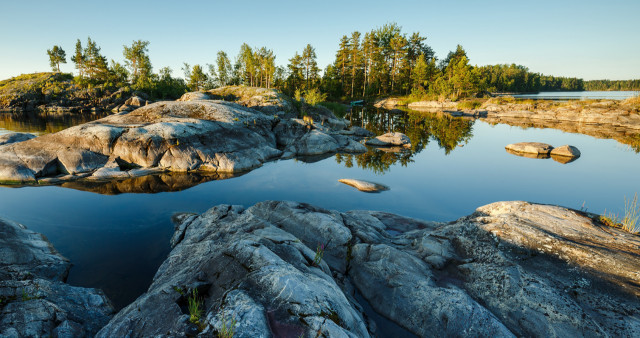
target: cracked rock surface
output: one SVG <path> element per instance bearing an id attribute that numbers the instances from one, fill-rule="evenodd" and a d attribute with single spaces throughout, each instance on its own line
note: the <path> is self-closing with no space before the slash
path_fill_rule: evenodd
<path id="1" fill-rule="evenodd" d="M 0 219 L 0 337 L 91 337 L 113 316 L 113 307 L 101 290 L 70 286 L 65 283 L 71 265 L 68 260 L 59 254 L 43 235 L 27 230 L 24 226 L 8 220 Z"/>
<path id="2" fill-rule="evenodd" d="M 640 335 L 640 261 L 640 241 L 637 236 L 596 223 L 587 214 L 559 207 L 518 202 L 498 202 L 479 208 L 474 214 L 449 223 L 427 222 L 381 212 L 365 211 L 336 212 L 297 202 L 265 201 L 250 207 L 219 205 L 200 215 L 184 214 L 176 215 L 176 230 L 171 242 L 174 249 L 159 269 L 148 291 L 119 313 L 97 335 L 101 337 L 122 336 L 173 336 L 192 335 L 211 336 L 234 323 L 235 337 L 310 336 L 323 335 L 333 337 L 404 336 L 636 336 Z M 199 299 L 202 310 L 198 320 L 189 321 L 188 298 Z"/>

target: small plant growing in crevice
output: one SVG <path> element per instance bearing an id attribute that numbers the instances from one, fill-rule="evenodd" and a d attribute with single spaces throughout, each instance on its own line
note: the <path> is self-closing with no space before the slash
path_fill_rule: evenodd
<path id="1" fill-rule="evenodd" d="M 322 260 L 324 254 L 325 248 L 325 244 L 323 243 L 318 243 L 313 263 L 314 266 L 318 266 Z"/>
<path id="2" fill-rule="evenodd" d="M 200 321 L 202 314 L 203 309 L 202 308 L 202 299 L 198 295 L 197 289 L 193 289 L 192 293 L 188 298 L 188 308 L 190 316 L 189 320 L 190 322 L 199 326 L 201 325 Z"/>
<path id="3" fill-rule="evenodd" d="M 228 326 L 227 324 L 227 320 L 225 314 L 224 310 L 222 313 L 222 326 L 219 331 L 218 333 L 218 337 L 221 338 L 231 338 L 234 336 L 235 332 L 236 319 L 232 316 Z"/>

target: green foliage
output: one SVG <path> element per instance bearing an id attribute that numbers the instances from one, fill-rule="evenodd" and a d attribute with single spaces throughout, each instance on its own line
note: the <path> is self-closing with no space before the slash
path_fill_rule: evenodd
<path id="1" fill-rule="evenodd" d="M 294 95 L 295 100 L 297 101 L 301 101 L 302 99 L 302 90 L 298 89 L 296 89 Z"/>
<path id="2" fill-rule="evenodd" d="M 187 86 L 191 91 L 197 91 L 205 89 L 205 84 L 206 86 L 208 78 L 200 65 L 194 65 L 189 74 Z"/>
<path id="3" fill-rule="evenodd" d="M 53 71 L 61 72 L 60 71 L 59 64 L 62 63 L 67 63 L 66 60 L 66 52 L 60 47 L 56 45 L 54 45 L 52 49 L 47 51 L 50 61 L 50 65 Z"/>
<path id="4" fill-rule="evenodd" d="M 584 86 L 585 90 L 592 91 L 640 91 L 640 79 L 636 79 L 632 80 L 595 80 L 585 81 Z"/>
<path id="5" fill-rule="evenodd" d="M 636 233 L 640 232 L 640 205 L 638 205 L 638 197 L 636 192 L 633 198 L 631 199 L 624 198 L 625 203 L 624 216 L 619 218 L 619 214 L 609 213 L 605 210 L 604 214 L 596 217 L 596 220 L 607 226 L 619 228 L 632 233 Z"/>
<path id="6" fill-rule="evenodd" d="M 39 103 L 48 98 L 51 99 L 59 97 L 66 94 L 74 89 L 73 78 L 72 74 L 66 73 L 34 73 L 32 74 L 25 74 L 12 78 L 6 80 L 0 81 L 0 106 L 19 106 L 31 103 Z"/>
<path id="7" fill-rule="evenodd" d="M 475 109 L 479 108 L 482 104 L 482 101 L 476 100 L 468 100 L 457 103 L 457 107 L 460 109 Z"/>
<path id="8" fill-rule="evenodd" d="M 138 41 L 133 41 L 131 47 L 124 45 L 123 55 L 125 59 L 125 65 L 130 69 L 130 80 L 134 87 L 134 88 L 139 89 L 146 87 L 152 72 L 152 68 L 149 56 L 148 55 L 148 49 L 149 41 L 136 40 Z"/>
<path id="9" fill-rule="evenodd" d="M 627 231 L 635 233 L 640 232 L 640 226 L 639 222 L 640 214 L 640 207 L 638 204 L 638 196 L 636 192 L 633 198 L 629 200 L 625 196 L 625 214 L 622 220 L 623 229 Z"/>
<path id="10" fill-rule="evenodd" d="M 203 311 L 203 303 L 202 299 L 198 295 L 197 289 L 193 289 L 191 294 L 188 298 L 188 308 L 190 316 L 189 321 L 194 324 L 200 326 L 200 321 Z"/>
<path id="11" fill-rule="evenodd" d="M 343 117 L 347 110 L 348 106 L 345 105 L 340 103 L 334 102 L 328 102 L 324 101 L 319 103 L 318 104 L 332 111 L 335 115 L 339 117 Z"/>
<path id="12" fill-rule="evenodd" d="M 321 93 L 318 89 L 314 88 L 308 90 L 307 91 L 306 89 L 304 97 L 306 102 L 312 106 L 316 106 L 319 103 L 326 100 L 327 98 L 327 94 L 323 93 Z"/>
<path id="13" fill-rule="evenodd" d="M 314 258 L 313 263 L 314 266 L 318 266 L 322 260 L 324 254 L 325 248 L 325 244 L 323 243 L 318 243 L 316 251 Z"/>
<path id="14" fill-rule="evenodd" d="M 217 53 L 216 66 L 217 64 L 218 86 L 226 86 L 232 83 L 231 81 L 233 69 L 231 65 L 230 61 L 227 55 L 224 51 L 220 51 Z"/>
<path id="15" fill-rule="evenodd" d="M 234 336 L 235 332 L 235 327 L 237 323 L 235 317 L 234 319 L 233 315 L 228 325 L 227 320 L 224 311 L 222 313 L 222 326 L 218 333 L 218 337 L 221 338 L 231 338 Z"/>

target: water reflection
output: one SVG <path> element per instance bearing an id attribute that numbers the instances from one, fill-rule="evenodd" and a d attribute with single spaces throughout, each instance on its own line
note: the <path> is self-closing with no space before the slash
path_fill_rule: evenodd
<path id="1" fill-rule="evenodd" d="M 173 192 L 185 190 L 194 186 L 214 180 L 223 180 L 244 175 L 246 173 L 219 173 L 213 172 L 209 173 L 201 172 L 180 173 L 174 172 L 168 172 L 120 180 L 108 181 L 98 181 L 82 180 L 66 182 L 61 185 L 62 187 L 91 192 L 106 195 L 116 195 L 126 193 L 148 193 Z"/>
<path id="2" fill-rule="evenodd" d="M 7 131 L 16 132 L 22 132 L 40 135 L 57 132 L 70 127 L 108 116 L 109 112 L 73 113 L 58 113 L 33 111 L 7 112 L 0 111 L 0 134 Z"/>
<path id="3" fill-rule="evenodd" d="M 473 136 L 473 128 L 474 120 L 458 117 L 452 117 L 447 114 L 410 111 L 404 111 L 396 109 L 390 111 L 385 109 L 369 107 L 354 107 L 342 117 L 348 119 L 353 125 L 362 127 L 371 131 L 378 135 L 393 131 L 405 133 L 411 139 L 411 149 L 397 147 L 385 148 L 379 148 L 369 147 L 366 153 L 357 155 L 347 154 L 335 154 L 336 162 L 350 168 L 355 164 L 362 169 L 367 169 L 379 174 L 387 172 L 392 165 L 398 163 L 405 167 L 413 162 L 413 157 L 426 148 L 430 141 L 435 141 L 445 154 L 449 155 L 454 149 L 468 143 Z"/>

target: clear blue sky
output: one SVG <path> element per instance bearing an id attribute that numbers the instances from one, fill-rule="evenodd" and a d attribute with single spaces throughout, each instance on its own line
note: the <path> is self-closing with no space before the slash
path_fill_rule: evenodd
<path id="1" fill-rule="evenodd" d="M 163 1 L 56 1 L 2 0 L 0 11 L 0 79 L 26 73 L 49 70 L 46 50 L 57 43 L 71 56 L 77 38 L 85 42 L 88 35 L 99 44 L 106 58 L 122 61 L 122 46 L 138 39 L 148 40 L 151 59 L 155 71 L 164 66 L 171 66 L 174 76 L 182 76 L 181 63 L 199 64 L 214 63 L 217 50 L 225 50 L 233 59 L 244 41 L 254 47 L 265 46 L 275 51 L 277 64 L 284 64 L 308 43 L 316 48 L 319 63 L 323 68 L 333 61 L 340 37 L 355 30 L 365 32 L 389 22 L 397 22 L 407 34 L 417 31 L 428 37 L 427 43 L 434 48 L 437 57 L 442 58 L 459 43 L 465 48 L 472 64 L 515 63 L 525 65 L 533 71 L 551 75 L 581 77 L 585 79 L 640 79 L 640 0 L 576 1 L 462 1 L 375 1 L 303 1 Z M 60 69 L 73 72 L 73 63 L 69 62 Z"/>

